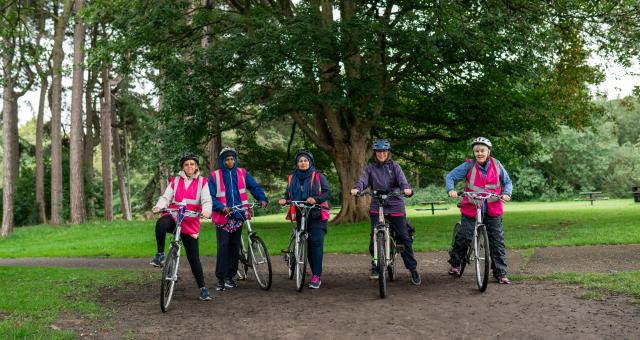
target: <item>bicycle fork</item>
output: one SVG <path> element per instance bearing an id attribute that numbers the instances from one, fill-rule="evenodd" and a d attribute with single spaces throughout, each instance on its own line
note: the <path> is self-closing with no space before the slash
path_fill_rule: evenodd
<path id="1" fill-rule="evenodd" d="M 389 265 L 390 261 L 390 234 L 388 228 L 380 228 L 376 227 L 373 236 L 373 259 L 376 264 L 378 260 L 378 248 L 377 246 L 379 241 L 378 238 L 378 232 L 383 230 L 385 237 L 385 248 L 384 246 L 385 252 L 385 265 Z"/>

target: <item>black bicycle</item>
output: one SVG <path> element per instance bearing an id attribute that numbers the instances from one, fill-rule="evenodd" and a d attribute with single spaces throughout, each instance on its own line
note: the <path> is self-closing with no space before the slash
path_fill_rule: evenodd
<path id="1" fill-rule="evenodd" d="M 309 204 L 304 201 L 286 201 L 289 206 L 293 205 L 299 209 L 300 213 L 300 229 L 295 223 L 293 228 L 287 249 L 281 251 L 285 254 L 283 257 L 288 269 L 288 278 L 292 279 L 295 275 L 296 279 L 296 288 L 299 293 L 303 290 L 308 262 L 307 250 L 308 244 L 307 222 L 310 212 L 314 209 L 328 209 L 318 204 Z"/>
<path id="2" fill-rule="evenodd" d="M 260 205 L 257 203 L 249 203 L 230 207 L 230 211 L 229 215 L 237 212 L 236 216 L 240 215 L 246 225 L 247 234 L 246 239 L 246 243 L 241 236 L 241 244 L 239 257 L 238 278 L 242 280 L 247 279 L 248 269 L 252 268 L 258 284 L 261 289 L 266 290 L 270 289 L 272 281 L 272 267 L 270 257 L 268 253 L 267 248 L 264 242 L 251 227 L 251 217 L 253 214 L 253 207 Z"/>
<path id="3" fill-rule="evenodd" d="M 185 217 L 199 217 L 200 213 L 198 211 L 186 210 L 186 203 L 176 203 L 180 207 L 176 209 L 165 208 L 159 212 L 170 212 L 176 219 L 176 226 L 173 239 L 170 243 L 170 248 L 163 267 L 161 280 L 160 299 L 160 305 L 162 312 L 166 312 L 172 300 L 173 295 L 178 278 L 178 272 L 180 257 L 181 241 L 180 237 L 181 225 Z"/>
<path id="4" fill-rule="evenodd" d="M 395 281 L 397 272 L 396 271 L 397 254 L 401 251 L 395 241 L 395 237 L 394 232 L 389 228 L 389 223 L 384 214 L 384 207 L 389 197 L 398 197 L 405 196 L 401 193 L 395 192 L 389 192 L 382 190 L 378 190 L 373 192 L 367 191 L 360 192 L 355 196 L 370 196 L 378 201 L 378 221 L 373 230 L 373 260 L 377 268 L 379 279 L 379 293 L 381 298 L 385 298 L 388 294 L 387 289 L 387 279 L 390 281 Z"/>
<path id="5" fill-rule="evenodd" d="M 487 288 L 489 272 L 491 265 L 490 251 L 488 234 L 485 225 L 482 220 L 482 211 L 484 206 L 488 200 L 500 200 L 501 196 L 492 193 L 482 192 L 458 192 L 459 197 L 468 197 L 469 201 L 476 205 L 476 220 L 474 226 L 474 232 L 472 241 L 468 248 L 467 252 L 461 263 L 460 272 L 455 276 L 461 277 L 467 264 L 475 263 L 475 276 L 477 286 L 480 292 L 484 292 Z M 456 236 L 461 226 L 461 222 L 457 222 L 454 227 L 451 246 L 453 248 Z"/>

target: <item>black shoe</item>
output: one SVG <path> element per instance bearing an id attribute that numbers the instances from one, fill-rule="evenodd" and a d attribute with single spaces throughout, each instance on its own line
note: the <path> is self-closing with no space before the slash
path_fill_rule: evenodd
<path id="1" fill-rule="evenodd" d="M 217 285 L 216 288 L 217 291 L 224 291 L 226 289 L 225 286 L 224 280 L 219 280 Z"/>
<path id="2" fill-rule="evenodd" d="M 227 288 L 235 288 L 237 287 L 237 283 L 231 278 L 226 278 L 224 281 L 224 286 Z"/>
<path id="3" fill-rule="evenodd" d="M 413 270 L 415 271 L 411 271 L 411 283 L 415 285 L 420 285 L 421 283 L 421 279 L 420 274 L 416 271 L 418 270 Z"/>

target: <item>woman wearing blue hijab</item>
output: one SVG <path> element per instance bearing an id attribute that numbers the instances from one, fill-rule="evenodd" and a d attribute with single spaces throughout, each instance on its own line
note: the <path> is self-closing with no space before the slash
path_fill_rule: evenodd
<path id="1" fill-rule="evenodd" d="M 300 149 L 296 155 L 296 168 L 293 174 L 289 175 L 288 185 L 282 199 L 278 200 L 280 205 L 285 205 L 287 201 L 304 201 L 309 204 L 320 204 L 328 209 L 313 209 L 309 215 L 307 220 L 308 244 L 308 259 L 312 274 L 309 287 L 316 289 L 320 287 L 321 283 L 324 236 L 327 231 L 327 225 L 329 217 L 328 202 L 330 195 L 330 189 L 329 184 L 325 176 L 316 170 L 313 165 L 313 156 L 309 151 Z M 286 218 L 297 221 L 299 228 L 300 220 L 295 218 L 301 212 L 293 210 L 288 213 Z"/>

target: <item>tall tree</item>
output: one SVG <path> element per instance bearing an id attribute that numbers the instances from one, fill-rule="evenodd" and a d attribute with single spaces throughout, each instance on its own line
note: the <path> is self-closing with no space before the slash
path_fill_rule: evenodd
<path id="1" fill-rule="evenodd" d="M 49 76 L 51 71 L 50 54 L 45 61 L 46 69 L 43 69 L 39 60 L 36 60 L 35 65 L 40 81 L 40 90 L 36 123 L 36 134 L 35 157 L 36 166 L 35 177 L 35 186 L 36 208 L 38 212 L 38 223 L 42 224 L 47 223 L 45 197 L 44 179 L 45 174 L 43 149 L 44 147 L 44 120 L 45 102 L 49 88 Z M 45 14 L 39 15 L 38 31 L 36 41 L 36 46 L 40 46 L 40 42 L 45 33 Z"/>
<path id="2" fill-rule="evenodd" d="M 127 187 L 125 180 L 125 176 L 122 159 L 121 147 L 117 116 L 113 110 L 112 118 L 113 148 L 113 162 L 115 166 L 120 198 L 120 205 L 124 221 L 125 220 L 130 221 L 132 218 L 131 209 Z"/>
<path id="3" fill-rule="evenodd" d="M 109 221 L 113 220 L 113 203 L 112 174 L 111 157 L 112 133 L 111 129 L 112 113 L 112 97 L 110 83 L 109 67 L 105 64 L 102 71 L 102 89 L 103 87 L 100 115 L 101 117 L 101 142 L 102 164 L 103 190 L 104 212 L 105 219 Z"/>
<path id="4" fill-rule="evenodd" d="M 87 216 L 89 219 L 95 217 L 95 199 L 93 193 L 94 165 L 93 167 L 94 153 L 94 148 L 100 143 L 100 138 L 95 138 L 99 133 L 99 122 L 96 115 L 95 100 L 94 90 L 100 75 L 100 69 L 99 65 L 94 65 L 89 68 L 85 94 L 86 122 L 86 132 L 84 142 L 84 162 L 85 184 L 85 193 L 89 194 L 85 197 Z M 91 50 L 95 50 L 97 41 L 98 29 L 97 25 L 93 25 L 90 29 L 91 43 Z"/>
<path id="5" fill-rule="evenodd" d="M 55 25 L 53 49 L 52 50 L 52 62 L 53 66 L 52 71 L 53 76 L 52 81 L 52 100 L 51 104 L 52 110 L 52 116 L 50 126 L 51 134 L 51 216 L 50 223 L 55 225 L 62 222 L 63 193 L 62 164 L 62 141 L 61 130 L 62 124 L 61 120 L 62 106 L 62 65 L 64 57 L 63 45 L 65 33 L 72 10 L 73 0 L 64 0 L 62 14 L 54 18 Z"/>
<path id="6" fill-rule="evenodd" d="M 71 223 L 78 224 L 85 222 L 86 218 L 84 201 L 84 176 L 83 172 L 84 162 L 83 137 L 84 137 L 83 126 L 83 110 L 84 66 L 85 27 L 80 16 L 80 12 L 83 8 L 84 4 L 84 0 L 74 0 L 75 12 L 75 20 L 73 44 L 74 46 L 71 115 L 70 146 L 70 189 Z"/>

